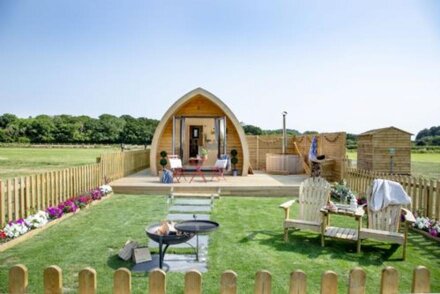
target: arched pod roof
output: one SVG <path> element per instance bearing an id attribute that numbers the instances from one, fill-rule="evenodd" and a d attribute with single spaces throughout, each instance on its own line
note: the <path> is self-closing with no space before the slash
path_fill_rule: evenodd
<path id="1" fill-rule="evenodd" d="M 157 167 L 156 163 L 157 153 L 159 152 L 158 147 L 161 137 L 167 124 L 173 116 L 178 110 L 192 99 L 200 96 L 208 100 L 222 110 L 234 127 L 237 132 L 241 144 L 242 152 L 242 175 L 247 175 L 249 167 L 249 151 L 246 137 L 243 129 L 238 120 L 226 104 L 213 94 L 210 92 L 202 88 L 197 88 L 184 95 L 173 104 L 162 117 L 155 131 L 151 146 L 150 155 L 150 163 L 151 173 L 156 176 L 157 172 Z"/>

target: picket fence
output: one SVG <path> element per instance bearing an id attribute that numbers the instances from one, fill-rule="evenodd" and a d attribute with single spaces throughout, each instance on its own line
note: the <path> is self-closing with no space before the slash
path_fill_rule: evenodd
<path id="1" fill-rule="evenodd" d="M 347 167 L 345 170 L 345 177 L 347 184 L 352 190 L 364 195 L 373 180 L 379 178 L 392 180 L 400 183 L 408 194 L 412 199 L 412 203 L 409 208 L 420 215 L 426 216 L 432 219 L 440 220 L 440 180 L 430 179 L 420 177 L 416 177 L 404 175 L 396 175 L 355 169 Z"/>
<path id="2" fill-rule="evenodd" d="M 89 191 L 105 183 L 128 175 L 148 167 L 149 165 L 149 150 L 144 150 L 128 151 L 104 154 L 97 158 L 97 163 L 73 167 L 36 174 L 28 176 L 17 177 L 4 180 L 0 180 L 0 222 L 2 229 L 7 222 L 26 217 L 39 210 L 44 210 L 49 207 L 57 205 L 62 202 L 73 197 Z"/>
<path id="3" fill-rule="evenodd" d="M 16 265 L 9 270 L 9 293 L 14 294 L 27 293 L 28 283 L 28 271 L 25 265 Z M 44 269 L 43 280 L 44 293 L 58 294 L 63 292 L 62 268 L 55 266 L 51 266 Z M 78 273 L 78 294 L 97 294 L 97 274 L 93 268 L 87 267 Z M 381 271 L 380 294 L 399 293 L 399 273 L 394 267 L 386 267 Z M 425 267 L 419 266 L 414 269 L 412 282 L 411 293 L 430 293 L 430 271 Z M 349 272 L 348 294 L 357 294 L 366 293 L 366 273 L 362 268 L 356 267 Z M 125 268 L 120 268 L 114 272 L 113 294 L 126 294 L 131 293 L 131 272 Z M 202 274 L 196 270 L 191 270 L 184 275 L 184 294 L 195 294 L 202 293 Z M 149 273 L 149 293 L 162 294 L 166 293 L 166 273 L 159 268 Z M 307 275 L 302 271 L 298 270 L 290 273 L 289 292 L 298 294 L 307 293 Z M 220 276 L 220 294 L 232 294 L 237 293 L 237 274 L 229 269 Z M 254 293 L 259 294 L 270 294 L 272 277 L 271 273 L 267 271 L 258 271 L 255 276 Z M 321 293 L 332 294 L 338 293 L 338 275 L 332 271 L 327 271 L 322 274 L 321 281 Z M 410 290 L 405 288 L 404 293 Z"/>

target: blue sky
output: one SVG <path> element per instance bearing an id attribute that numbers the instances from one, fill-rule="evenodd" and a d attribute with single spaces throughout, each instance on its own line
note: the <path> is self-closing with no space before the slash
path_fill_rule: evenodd
<path id="1" fill-rule="evenodd" d="M 10 112 L 22 117 L 44 114 L 65 114 L 98 116 L 103 113 L 118 115 L 146 116 L 159 119 L 173 102 L 187 92 L 200 86 L 215 94 L 230 106 L 240 121 L 266 128 L 281 128 L 281 111 L 288 111 L 287 123 L 289 128 L 304 130 L 361 132 L 374 128 L 393 125 L 415 133 L 423 128 L 440 124 L 440 1 L 227 1 L 158 1 L 0 0 L 0 113 Z"/>

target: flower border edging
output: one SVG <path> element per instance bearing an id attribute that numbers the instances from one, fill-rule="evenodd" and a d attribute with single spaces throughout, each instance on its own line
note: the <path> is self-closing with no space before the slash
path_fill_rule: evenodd
<path id="1" fill-rule="evenodd" d="M 35 229 L 32 230 L 23 235 L 8 241 L 2 244 L 0 244 L 0 252 L 2 252 L 15 246 L 29 239 L 54 225 L 59 223 L 75 215 L 79 214 L 83 210 L 80 210 L 74 213 L 65 214 L 60 218 L 53 220 L 49 222 L 45 225 L 39 228 Z M 87 209 L 92 205 L 96 205 L 113 196 L 113 192 L 111 192 L 101 199 L 101 200 L 90 203 L 90 206 L 84 208 Z"/>
<path id="2" fill-rule="evenodd" d="M 411 230 L 415 232 L 419 233 L 426 237 L 439 243 L 440 243 L 440 239 L 439 237 L 435 237 L 430 234 L 428 234 L 430 233 L 416 228 L 412 227 Z"/>

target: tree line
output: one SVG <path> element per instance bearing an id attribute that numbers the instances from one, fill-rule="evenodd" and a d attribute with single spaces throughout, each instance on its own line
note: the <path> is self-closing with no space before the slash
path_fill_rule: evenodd
<path id="1" fill-rule="evenodd" d="M 0 116 L 0 142 L 9 143 L 70 143 L 74 144 L 78 143 L 85 144 L 138 144 L 143 145 L 150 144 L 156 128 L 160 121 L 143 117 L 135 118 L 129 115 L 123 115 L 119 117 L 108 114 L 103 114 L 96 118 L 83 115 L 82 116 L 60 115 L 51 116 L 47 115 L 39 115 L 35 117 L 23 118 L 19 118 L 12 114 L 7 113 Z"/>
<path id="2" fill-rule="evenodd" d="M 426 128 L 420 131 L 416 136 L 416 145 L 419 146 L 440 146 L 440 126 L 433 126 L 428 129 Z"/>

